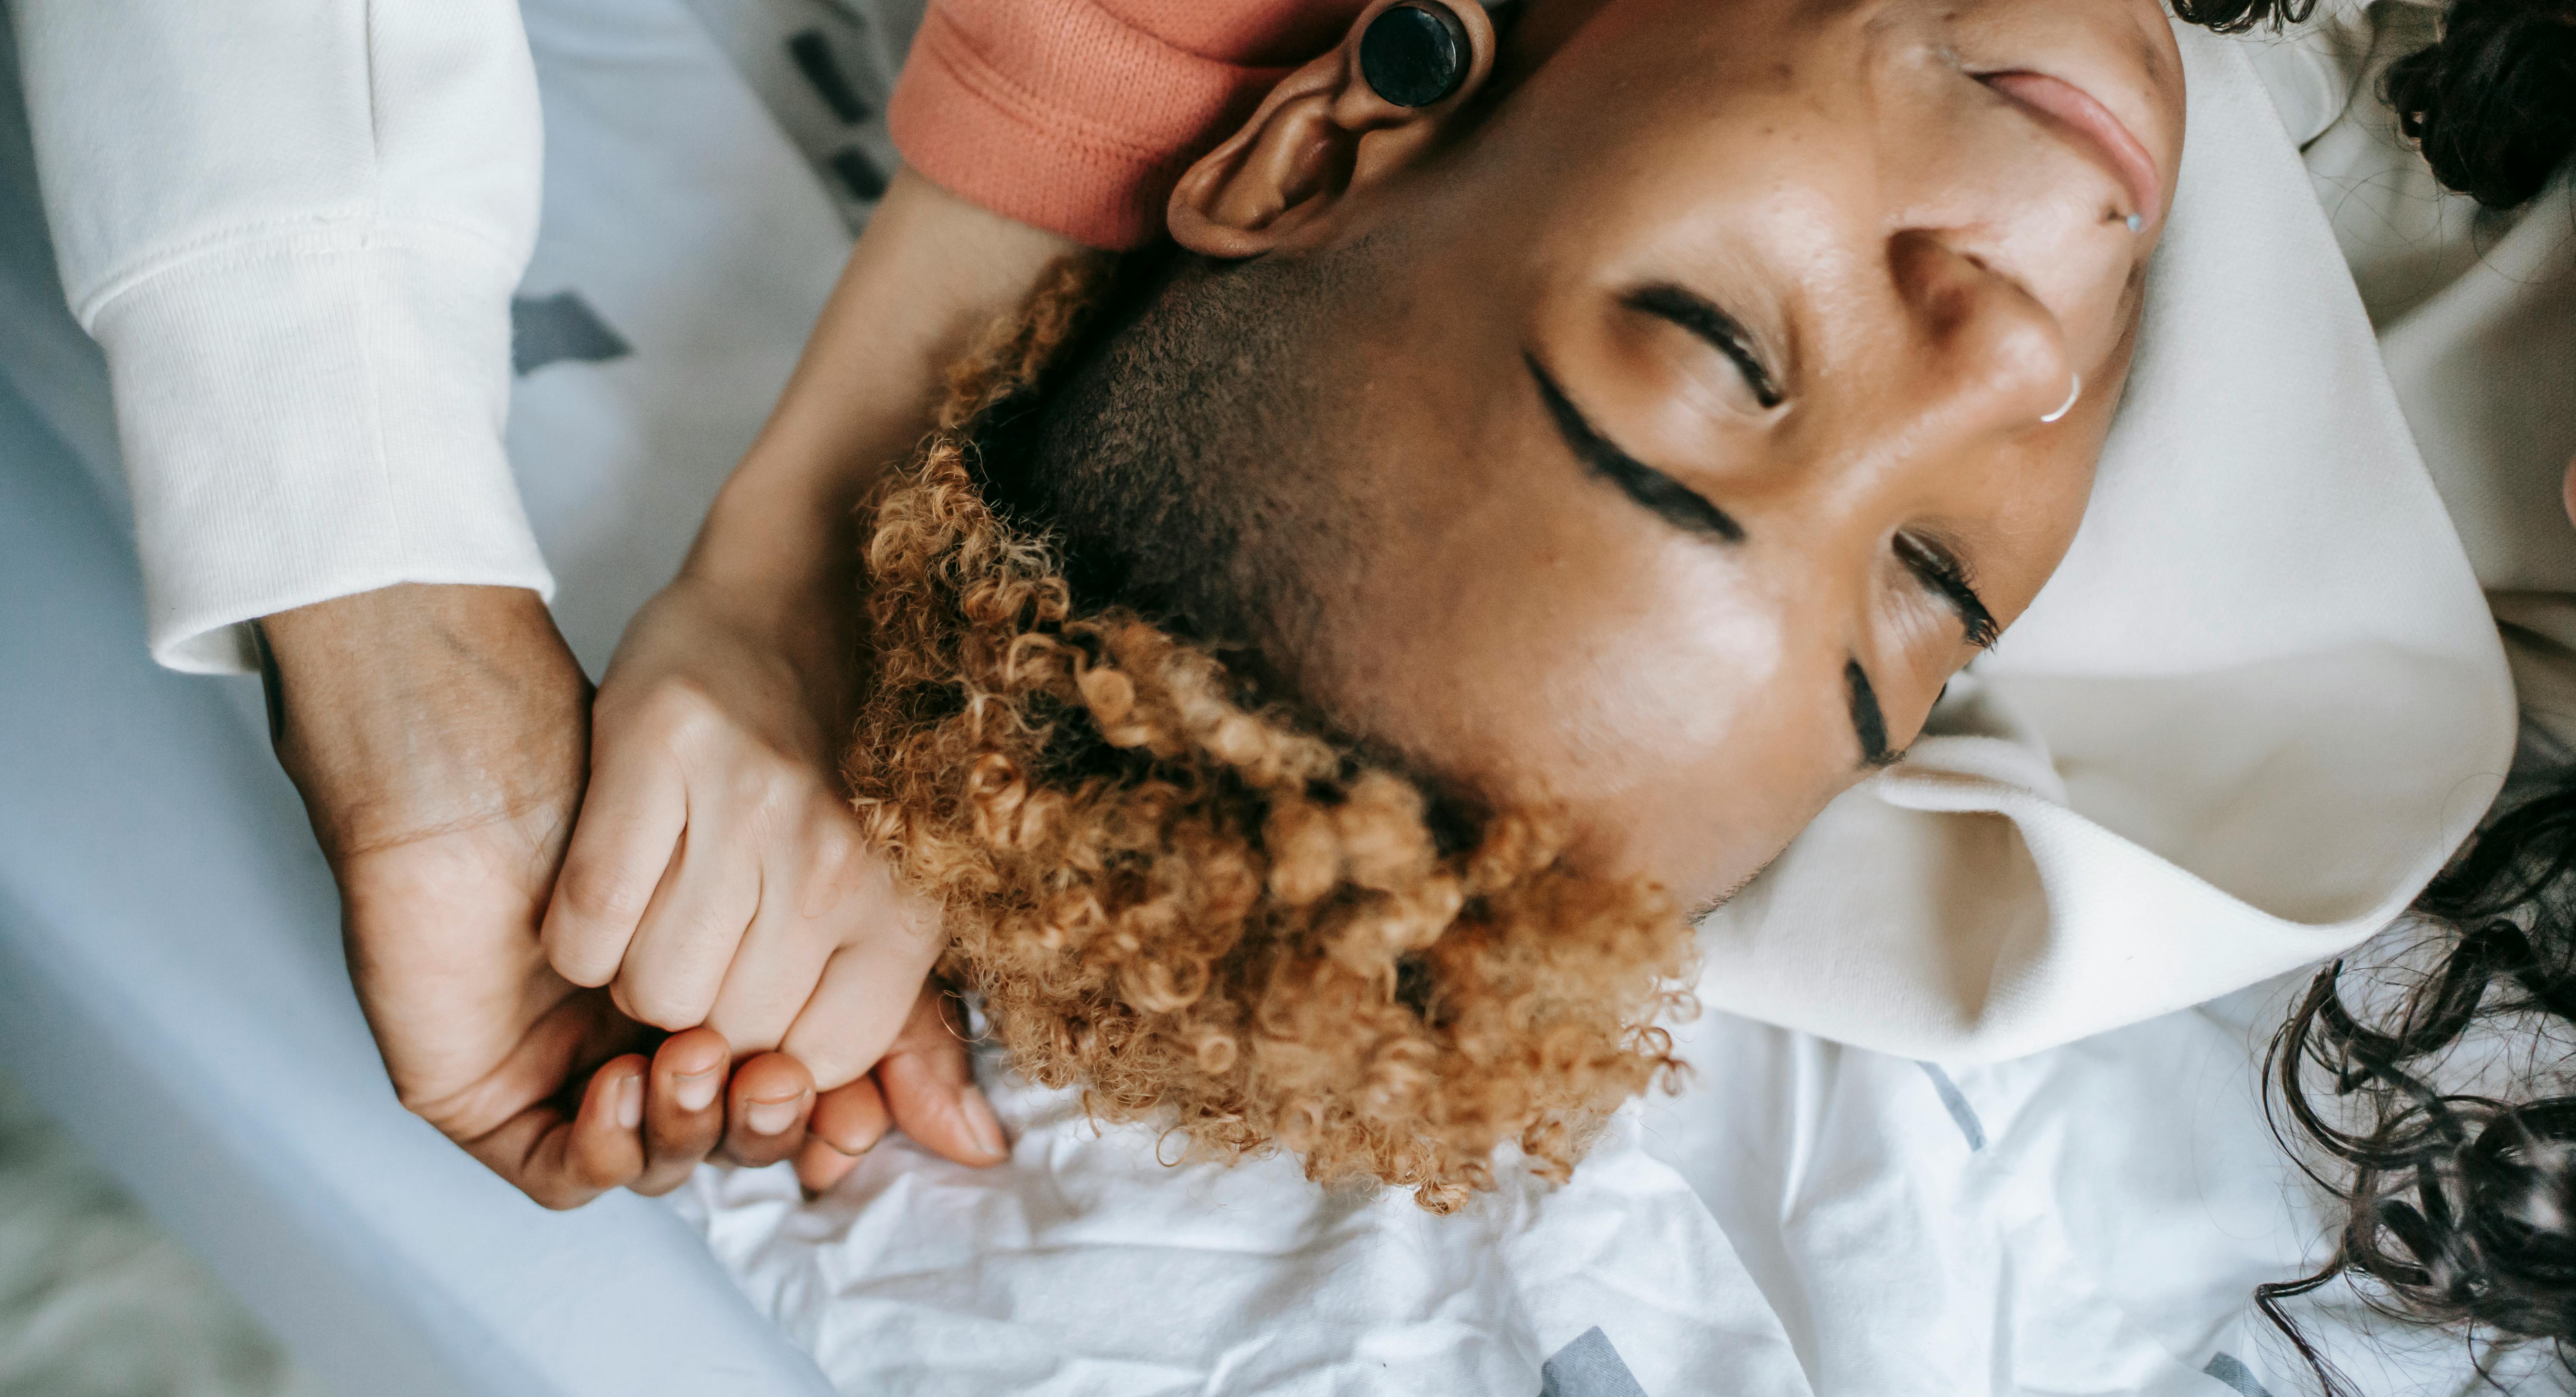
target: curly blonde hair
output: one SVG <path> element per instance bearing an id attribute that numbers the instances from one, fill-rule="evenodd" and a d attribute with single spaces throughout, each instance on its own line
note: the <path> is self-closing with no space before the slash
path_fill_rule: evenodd
<path id="1" fill-rule="evenodd" d="M 1019 1072 L 1046 1086 L 1081 1085 L 1096 1116 L 1160 1121 L 1204 1154 L 1231 1160 L 1289 1147 L 1314 1181 L 1408 1185 L 1424 1208 L 1446 1213 L 1492 1182 L 1496 1147 L 1513 1141 L 1544 1177 L 1563 1182 L 1613 1109 L 1679 1067 L 1659 1018 L 1686 1010 L 1690 931 L 1660 887 L 1585 875 L 1564 862 L 1565 824 L 1545 812 L 1511 811 L 1441 824 L 1423 787 L 1278 703 L 1261 701 L 1217 655 L 1121 607 L 1078 610 L 1055 547 L 994 513 L 977 481 L 977 445 L 997 416 L 1029 400 L 1044 369 L 1081 326 L 1110 272 L 1103 258 L 1062 264 L 1025 309 L 954 369 L 934 435 L 879 490 L 867 554 L 871 672 L 846 773 L 867 830 L 909 884 L 946 908 L 945 975 L 976 993 Z"/>

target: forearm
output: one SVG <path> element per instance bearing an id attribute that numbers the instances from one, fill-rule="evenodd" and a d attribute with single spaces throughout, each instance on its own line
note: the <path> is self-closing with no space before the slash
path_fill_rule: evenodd
<path id="1" fill-rule="evenodd" d="M 1016 306 L 1051 262 L 1080 248 L 1066 239 L 1016 223 L 948 194 L 907 169 L 899 173 L 867 226 L 770 421 L 720 493 L 688 561 L 687 572 L 747 598 L 770 597 L 784 607 L 840 582 L 857 557 L 852 513 L 873 479 L 912 448 L 929 427 L 946 371 L 982 326 Z"/>

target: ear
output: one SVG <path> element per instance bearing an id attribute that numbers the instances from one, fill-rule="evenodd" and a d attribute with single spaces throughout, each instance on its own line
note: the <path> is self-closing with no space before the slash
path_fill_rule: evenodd
<path id="1" fill-rule="evenodd" d="M 1168 202 L 1167 225 L 1175 240 L 1191 251 L 1228 260 L 1257 256 L 1319 229 L 1350 192 L 1385 178 L 1428 151 L 1441 128 L 1479 92 L 1493 68 L 1497 45 L 1495 29 L 1477 0 L 1374 0 L 1335 49 L 1298 69 L 1273 89 L 1244 127 L 1188 169 Z M 1380 15 L 1401 5 L 1443 11 L 1456 20 L 1473 50 L 1465 79 L 1449 96 L 1423 108 L 1396 105 L 1373 89 L 1361 70 L 1362 39 Z"/>

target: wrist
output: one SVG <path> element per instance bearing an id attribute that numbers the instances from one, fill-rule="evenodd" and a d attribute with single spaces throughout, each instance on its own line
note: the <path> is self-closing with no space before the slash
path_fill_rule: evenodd
<path id="1" fill-rule="evenodd" d="M 586 753 L 588 685 L 540 599 L 519 588 L 404 584 L 280 612 L 260 622 L 269 660 L 274 739 L 281 764 L 303 793 L 323 848 L 336 859 L 437 827 L 508 818 L 577 784 Z"/>
<path id="2" fill-rule="evenodd" d="M 858 503 L 866 482 L 772 460 L 756 447 L 721 488 L 681 569 L 681 576 L 722 589 L 748 607 L 785 612 L 855 574 L 861 540 L 857 517 Z"/>

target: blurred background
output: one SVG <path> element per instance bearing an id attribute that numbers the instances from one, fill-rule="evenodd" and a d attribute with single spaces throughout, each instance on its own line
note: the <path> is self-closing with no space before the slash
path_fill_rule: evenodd
<path id="1" fill-rule="evenodd" d="M 323 1397 L 327 1390 L 295 1366 L 282 1348 L 124 1189 L 37 1107 L 12 1076 L 0 1070 L 0 1397 Z"/>

